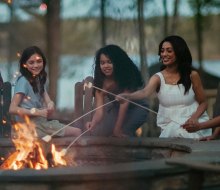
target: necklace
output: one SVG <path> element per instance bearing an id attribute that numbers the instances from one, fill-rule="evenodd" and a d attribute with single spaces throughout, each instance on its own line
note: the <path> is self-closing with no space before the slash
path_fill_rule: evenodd
<path id="1" fill-rule="evenodd" d="M 179 80 L 179 73 L 172 73 L 166 71 L 166 70 L 162 73 L 165 73 L 163 75 L 166 83 L 169 84 L 173 85 L 177 85 Z"/>
<path id="2" fill-rule="evenodd" d="M 166 84 L 177 85 L 178 81 L 177 80 L 173 81 L 175 80 L 165 80 L 165 82 Z"/>

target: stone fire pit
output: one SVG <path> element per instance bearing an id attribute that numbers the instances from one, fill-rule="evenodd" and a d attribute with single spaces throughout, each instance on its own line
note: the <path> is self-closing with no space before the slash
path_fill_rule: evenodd
<path id="1" fill-rule="evenodd" d="M 140 190 L 184 189 L 188 189 L 188 187 L 195 187 L 195 184 L 190 182 L 191 171 L 198 171 L 194 163 L 203 163 L 200 165 L 220 163 L 220 141 L 200 142 L 187 139 L 138 138 L 121 139 L 114 138 L 82 137 L 71 148 L 66 156 L 70 166 L 57 168 L 50 168 L 46 170 L 41 170 L 25 169 L 16 171 L 14 170 L 0 170 L 0 190 L 10 189 L 35 190 L 65 190 L 69 189 L 80 190 L 131 190 L 131 189 Z M 13 149 L 13 144 L 7 139 L 0 139 L 0 157 L 6 157 Z M 73 138 L 61 138 L 53 139 L 53 143 L 60 149 L 67 147 L 72 142 Z M 198 183 L 205 188 L 213 184 L 213 180 L 208 179 L 203 181 L 201 177 Z M 72 165 L 73 157 L 78 166 Z M 215 173 L 215 176 L 218 176 L 218 171 L 208 170 Z M 216 180 L 215 185 L 220 185 L 220 180 Z M 204 171 L 204 168 L 200 167 L 200 171 Z"/>

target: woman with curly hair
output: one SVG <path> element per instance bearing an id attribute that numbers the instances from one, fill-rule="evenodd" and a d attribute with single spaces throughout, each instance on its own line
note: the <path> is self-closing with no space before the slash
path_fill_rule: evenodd
<path id="1" fill-rule="evenodd" d="M 117 94 L 125 92 L 132 92 L 144 87 L 144 83 L 142 79 L 141 74 L 137 67 L 129 57 L 125 51 L 116 45 L 107 45 L 96 52 L 94 67 L 94 86 L 114 94 Z M 86 123 L 86 127 L 91 129 L 92 135 L 101 136 L 115 136 L 117 137 L 134 136 L 136 129 L 142 125 L 146 121 L 147 117 L 147 112 L 142 108 L 133 105 L 128 103 L 122 104 L 116 101 L 113 103 L 96 110 L 91 121 Z M 104 92 L 100 90 L 94 89 L 96 107 L 103 105 L 107 101 L 113 100 L 115 97 Z M 147 106 L 147 102 L 142 100 L 137 102 L 143 106 Z"/>
<path id="2" fill-rule="evenodd" d="M 10 104 L 9 113 L 15 115 L 15 121 L 24 122 L 24 116 L 28 116 L 32 122 L 36 125 L 36 130 L 38 137 L 42 137 L 46 135 L 50 135 L 59 130 L 58 136 L 77 136 L 81 134 L 81 130 L 77 128 L 71 127 L 67 127 L 63 130 L 61 130 L 65 125 L 56 120 L 49 120 L 47 119 L 52 113 L 55 109 L 54 102 L 50 98 L 46 90 L 45 85 L 47 78 L 47 74 L 45 70 L 46 64 L 46 59 L 44 55 L 40 49 L 36 46 L 32 46 L 25 49 L 22 54 L 19 61 L 19 66 L 21 75 L 17 79 L 14 90 L 14 95 Z"/>

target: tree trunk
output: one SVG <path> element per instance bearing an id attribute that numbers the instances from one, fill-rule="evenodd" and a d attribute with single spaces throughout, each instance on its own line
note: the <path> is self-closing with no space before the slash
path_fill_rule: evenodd
<path id="1" fill-rule="evenodd" d="M 144 23 L 144 13 L 143 15 L 144 0 L 138 0 L 138 19 L 139 35 L 139 45 L 140 61 L 140 67 L 142 75 L 145 81 L 149 79 L 149 74 L 147 66 L 147 62 L 146 58 L 147 52 L 145 44 L 145 40 Z"/>
<path id="2" fill-rule="evenodd" d="M 101 40 L 102 46 L 105 46 L 106 44 L 106 23 L 105 14 L 105 10 L 106 0 L 101 0 Z"/>
<path id="3" fill-rule="evenodd" d="M 202 67 L 203 53 L 202 47 L 203 45 L 203 41 L 202 34 L 203 30 L 202 26 L 202 22 L 201 5 L 201 0 L 196 0 L 196 31 L 197 41 L 198 57 L 199 69 L 200 75 L 202 75 L 202 71 L 203 71 Z"/>
<path id="4" fill-rule="evenodd" d="M 56 102 L 58 85 L 57 83 L 59 76 L 59 64 L 61 41 L 61 34 L 60 27 L 61 29 L 60 12 L 61 5 L 60 4 L 60 0 L 48 0 L 47 3 L 47 20 L 46 24 L 47 32 L 47 54 L 48 60 L 49 80 L 49 94 L 52 100 Z"/>
<path id="5" fill-rule="evenodd" d="M 138 20 L 139 38 L 139 48 L 141 73 L 144 80 L 147 81 L 149 80 L 149 72 L 147 64 L 147 58 L 146 60 L 147 54 L 147 52 L 145 44 L 145 40 L 144 23 L 144 0 L 137 0 L 138 7 L 137 5 L 138 11 Z M 151 136 L 151 132 L 154 127 L 153 122 L 153 117 L 151 117 L 151 113 L 150 112 L 148 118 L 149 118 L 147 123 L 145 123 L 141 126 L 142 130 L 142 136 Z"/>
<path id="6" fill-rule="evenodd" d="M 14 7 L 13 3 L 9 4 L 8 6 L 10 10 L 10 21 L 9 25 L 8 38 L 8 56 L 7 60 L 8 58 L 7 73 L 7 80 L 10 80 L 12 75 L 11 70 L 13 58 L 13 53 L 14 37 L 13 39 L 14 35 L 14 29 L 13 25 L 15 21 L 14 18 Z"/>
<path id="7" fill-rule="evenodd" d="M 168 17 L 167 4 L 167 0 L 163 0 L 164 14 L 164 36 L 165 38 L 168 34 Z"/>
<path id="8" fill-rule="evenodd" d="M 180 0 L 175 0 L 174 5 L 173 18 L 172 22 L 171 31 L 172 34 L 176 34 L 177 24 L 179 15 L 178 15 L 179 1 Z"/>

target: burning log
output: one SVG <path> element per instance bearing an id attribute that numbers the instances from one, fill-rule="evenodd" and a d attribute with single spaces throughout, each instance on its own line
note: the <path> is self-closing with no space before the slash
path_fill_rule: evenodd
<path id="1" fill-rule="evenodd" d="M 13 126 L 15 128 L 16 134 L 15 138 L 13 139 L 12 140 L 15 146 L 16 150 L 16 151 L 11 154 L 3 163 L 0 167 L 0 169 L 11 169 L 16 170 L 26 168 L 30 168 L 39 170 L 40 169 L 46 169 L 49 167 L 53 167 L 61 165 L 65 165 L 67 164 L 65 160 L 63 158 L 64 155 L 60 152 L 56 151 L 55 145 L 51 145 L 47 143 L 44 143 L 37 138 L 37 134 L 35 129 L 35 125 L 26 117 L 25 119 L 26 123 L 18 123 Z M 48 147 L 51 146 L 50 148 Z"/>
<path id="2" fill-rule="evenodd" d="M 11 168 L 11 166 L 15 161 L 16 163 L 16 159 L 19 153 L 17 150 L 16 152 L 15 152 L 8 157 L 3 163 L 0 167 L 0 169 L 6 169 Z"/>

